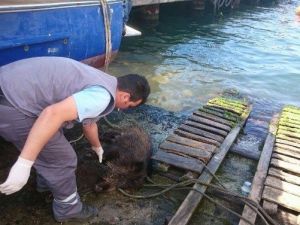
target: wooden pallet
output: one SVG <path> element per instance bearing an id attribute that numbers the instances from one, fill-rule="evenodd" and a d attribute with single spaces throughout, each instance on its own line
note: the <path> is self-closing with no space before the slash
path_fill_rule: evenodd
<path id="1" fill-rule="evenodd" d="M 208 167 L 211 172 L 215 173 L 219 167 L 230 147 L 236 138 L 240 130 L 248 117 L 251 110 L 246 102 L 223 98 L 216 98 L 209 101 L 207 105 L 196 111 L 165 140 L 160 146 L 159 151 L 151 158 L 161 163 L 186 171 L 187 173 L 192 172 L 198 174 L 197 176 L 200 181 L 208 183 L 212 180 L 212 176 L 210 172 L 206 172 L 205 167 Z M 203 197 L 199 192 L 191 191 L 169 223 L 170 225 L 179 224 L 187 224 L 192 214 Z M 206 191 L 206 187 L 195 183 L 194 187 L 202 192 Z"/>
<path id="2" fill-rule="evenodd" d="M 275 122 L 271 123 L 270 131 L 265 143 L 264 147 L 252 185 L 252 189 L 249 196 L 258 203 L 261 202 L 265 210 L 270 214 L 276 216 L 280 224 L 300 224 L 300 143 L 300 108 L 288 106 L 282 109 L 281 114 L 274 119 Z M 248 207 L 246 206 L 243 212 L 243 216 L 244 216 L 254 223 L 256 218 L 256 213 Z M 248 224 L 241 220 L 239 224 L 240 225 Z"/>

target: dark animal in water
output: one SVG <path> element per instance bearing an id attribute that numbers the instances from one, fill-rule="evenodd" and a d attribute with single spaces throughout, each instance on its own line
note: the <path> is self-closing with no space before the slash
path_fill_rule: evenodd
<path id="1" fill-rule="evenodd" d="M 119 131 L 108 132 L 104 134 L 102 139 L 104 152 L 104 161 L 102 165 L 103 171 L 101 171 L 100 180 L 95 186 L 95 191 L 98 192 L 115 190 L 119 188 L 126 189 L 134 189 L 142 186 L 147 175 L 148 166 L 150 158 L 151 146 L 149 137 L 144 130 L 136 126 L 123 128 Z"/>

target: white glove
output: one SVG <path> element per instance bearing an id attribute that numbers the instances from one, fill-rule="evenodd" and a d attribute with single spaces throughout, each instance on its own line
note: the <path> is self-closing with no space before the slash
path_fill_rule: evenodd
<path id="1" fill-rule="evenodd" d="M 0 192 L 7 195 L 14 193 L 20 190 L 27 182 L 29 178 L 31 168 L 34 162 L 23 158 L 19 157 L 15 164 L 13 166 L 10 171 L 7 179 L 4 183 L 0 185 Z"/>
<path id="2" fill-rule="evenodd" d="M 102 146 L 97 147 L 93 146 L 92 145 L 92 150 L 95 151 L 98 156 L 100 164 L 101 162 L 102 164 L 102 160 L 104 151 L 102 147 Z"/>

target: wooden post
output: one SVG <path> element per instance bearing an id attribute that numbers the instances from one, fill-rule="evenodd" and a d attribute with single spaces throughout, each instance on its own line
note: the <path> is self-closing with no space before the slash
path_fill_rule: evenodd
<path id="1" fill-rule="evenodd" d="M 243 127 L 248 117 L 251 110 L 251 106 L 245 117 L 245 119 L 234 128 L 230 132 L 221 145 L 218 151 L 212 158 L 207 165 L 209 171 L 204 170 L 197 180 L 202 181 L 200 182 L 210 183 L 213 178 L 210 172 L 214 173 L 217 171 L 223 160 L 228 152 L 230 147 L 235 140 L 242 127 Z M 191 190 L 188 195 L 183 202 L 179 208 L 176 213 L 172 218 L 169 223 L 169 225 L 183 225 L 187 224 L 191 217 L 193 213 L 204 196 L 200 192 L 205 192 L 208 187 L 200 184 L 195 184 L 192 188 L 200 191 L 198 192 Z"/>
<path id="2" fill-rule="evenodd" d="M 274 144 L 275 140 L 275 136 L 274 134 L 276 129 L 278 118 L 278 116 L 276 116 L 271 120 L 270 130 L 265 142 L 257 168 L 252 184 L 252 188 L 249 197 L 251 199 L 257 203 L 259 203 L 261 198 L 262 192 L 264 186 L 264 182 L 266 178 L 270 162 Z M 249 220 L 250 221 L 254 224 L 257 215 L 256 212 L 246 205 L 244 208 L 242 216 Z M 245 221 L 241 219 L 239 223 L 239 225 L 247 225 L 249 224 Z"/>

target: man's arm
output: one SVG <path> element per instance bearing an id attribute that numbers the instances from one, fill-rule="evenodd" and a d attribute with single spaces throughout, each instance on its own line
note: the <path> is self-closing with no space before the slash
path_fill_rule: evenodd
<path id="1" fill-rule="evenodd" d="M 91 145 L 92 146 L 96 147 L 100 147 L 101 145 L 99 138 L 98 131 L 98 127 L 96 123 L 97 122 L 93 122 L 93 123 L 85 125 L 83 125 L 83 132 L 85 136 L 88 140 Z"/>
<path id="2" fill-rule="evenodd" d="M 96 123 L 95 122 L 87 125 L 85 125 L 83 127 L 83 131 L 85 136 L 88 140 L 92 147 L 92 150 L 95 151 L 98 156 L 100 164 L 101 162 L 102 164 L 102 160 L 104 151 L 101 145 L 99 138 L 98 131 L 98 127 Z"/>
<path id="3" fill-rule="evenodd" d="M 74 120 L 77 118 L 77 110 L 75 102 L 72 96 L 60 102 L 47 107 L 43 110 L 31 129 L 20 156 L 25 159 L 33 161 L 36 159 L 39 153 L 42 149 L 52 137 L 60 128 L 64 122 Z"/>

